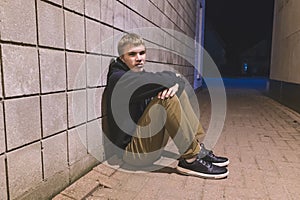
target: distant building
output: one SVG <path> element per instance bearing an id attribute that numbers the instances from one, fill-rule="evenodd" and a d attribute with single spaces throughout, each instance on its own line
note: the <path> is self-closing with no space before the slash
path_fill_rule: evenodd
<path id="1" fill-rule="evenodd" d="M 242 63 L 241 70 L 242 75 L 251 76 L 268 76 L 269 72 L 270 64 L 270 56 L 269 52 L 270 50 L 270 46 L 267 40 L 262 40 L 241 54 L 241 59 Z"/>
<path id="2" fill-rule="evenodd" d="M 214 29 L 210 22 L 208 21 L 206 24 L 205 30 L 205 34 L 204 47 L 205 49 L 211 57 L 217 66 L 220 72 L 222 73 L 224 65 L 226 64 L 226 58 L 225 43 L 219 35 Z"/>

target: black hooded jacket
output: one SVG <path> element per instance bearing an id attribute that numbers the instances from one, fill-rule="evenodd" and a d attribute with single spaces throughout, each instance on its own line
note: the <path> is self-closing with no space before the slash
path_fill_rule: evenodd
<path id="1" fill-rule="evenodd" d="M 107 85 L 105 89 L 106 97 L 106 104 L 108 127 L 109 132 L 107 135 L 110 140 L 121 149 L 125 149 L 128 144 L 131 140 L 131 134 L 135 132 L 136 124 L 143 113 L 147 105 L 151 100 L 154 97 L 160 92 L 165 89 L 174 86 L 177 82 L 179 85 L 179 91 L 175 94 L 179 97 L 182 92 L 185 84 L 183 78 L 177 77 L 175 73 L 168 71 L 154 73 L 150 72 L 132 72 L 129 68 L 120 58 L 117 58 L 112 61 L 109 67 L 109 71 L 107 75 Z"/>

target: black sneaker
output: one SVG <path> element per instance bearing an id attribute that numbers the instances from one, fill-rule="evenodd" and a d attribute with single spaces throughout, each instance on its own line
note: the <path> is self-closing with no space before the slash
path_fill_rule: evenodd
<path id="1" fill-rule="evenodd" d="M 229 163 L 229 162 L 228 158 L 214 155 L 213 152 L 214 151 L 208 150 L 206 149 L 203 143 L 201 143 L 200 146 L 201 146 L 201 150 L 199 154 L 199 157 L 206 161 L 210 162 L 215 165 L 221 167 L 227 166 Z"/>
<path id="2" fill-rule="evenodd" d="M 221 167 L 214 165 L 211 163 L 204 160 L 199 157 L 196 157 L 198 158 L 194 161 L 190 163 L 186 162 L 186 160 L 184 159 L 180 159 L 177 168 L 178 172 L 183 174 L 188 175 L 200 177 L 204 178 L 219 179 L 224 178 L 228 176 L 229 172 L 225 167 Z"/>

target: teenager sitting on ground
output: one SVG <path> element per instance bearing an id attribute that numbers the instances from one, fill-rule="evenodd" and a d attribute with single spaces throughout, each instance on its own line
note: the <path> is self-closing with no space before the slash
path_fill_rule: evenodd
<path id="1" fill-rule="evenodd" d="M 180 156 L 177 169 L 180 173 L 207 178 L 223 178 L 228 175 L 228 171 L 226 167 L 229 163 L 228 159 L 224 157 L 215 156 L 212 151 L 205 149 L 204 145 L 197 140 L 204 137 L 204 132 L 199 120 L 193 110 L 185 90 L 185 82 L 178 74 L 168 71 L 154 73 L 145 71 L 144 66 L 146 58 L 146 48 L 143 39 L 138 35 L 131 33 L 123 36 L 118 44 L 119 57 L 114 60 L 110 65 L 107 77 L 107 107 L 109 134 L 109 138 L 115 145 L 124 150 L 122 157 L 125 162 L 131 165 L 138 166 L 145 166 L 151 164 L 160 158 L 163 149 L 166 145 L 169 138 L 172 138 L 181 156 Z"/>

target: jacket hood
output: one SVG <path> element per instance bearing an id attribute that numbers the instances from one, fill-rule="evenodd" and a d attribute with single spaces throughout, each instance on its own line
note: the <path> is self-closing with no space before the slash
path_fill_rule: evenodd
<path id="1" fill-rule="evenodd" d="M 110 61 L 109 70 L 107 74 L 107 81 L 108 81 L 110 76 L 111 76 L 113 72 L 121 70 L 124 71 L 128 71 L 131 69 L 118 57 L 116 58 L 112 58 Z"/>

